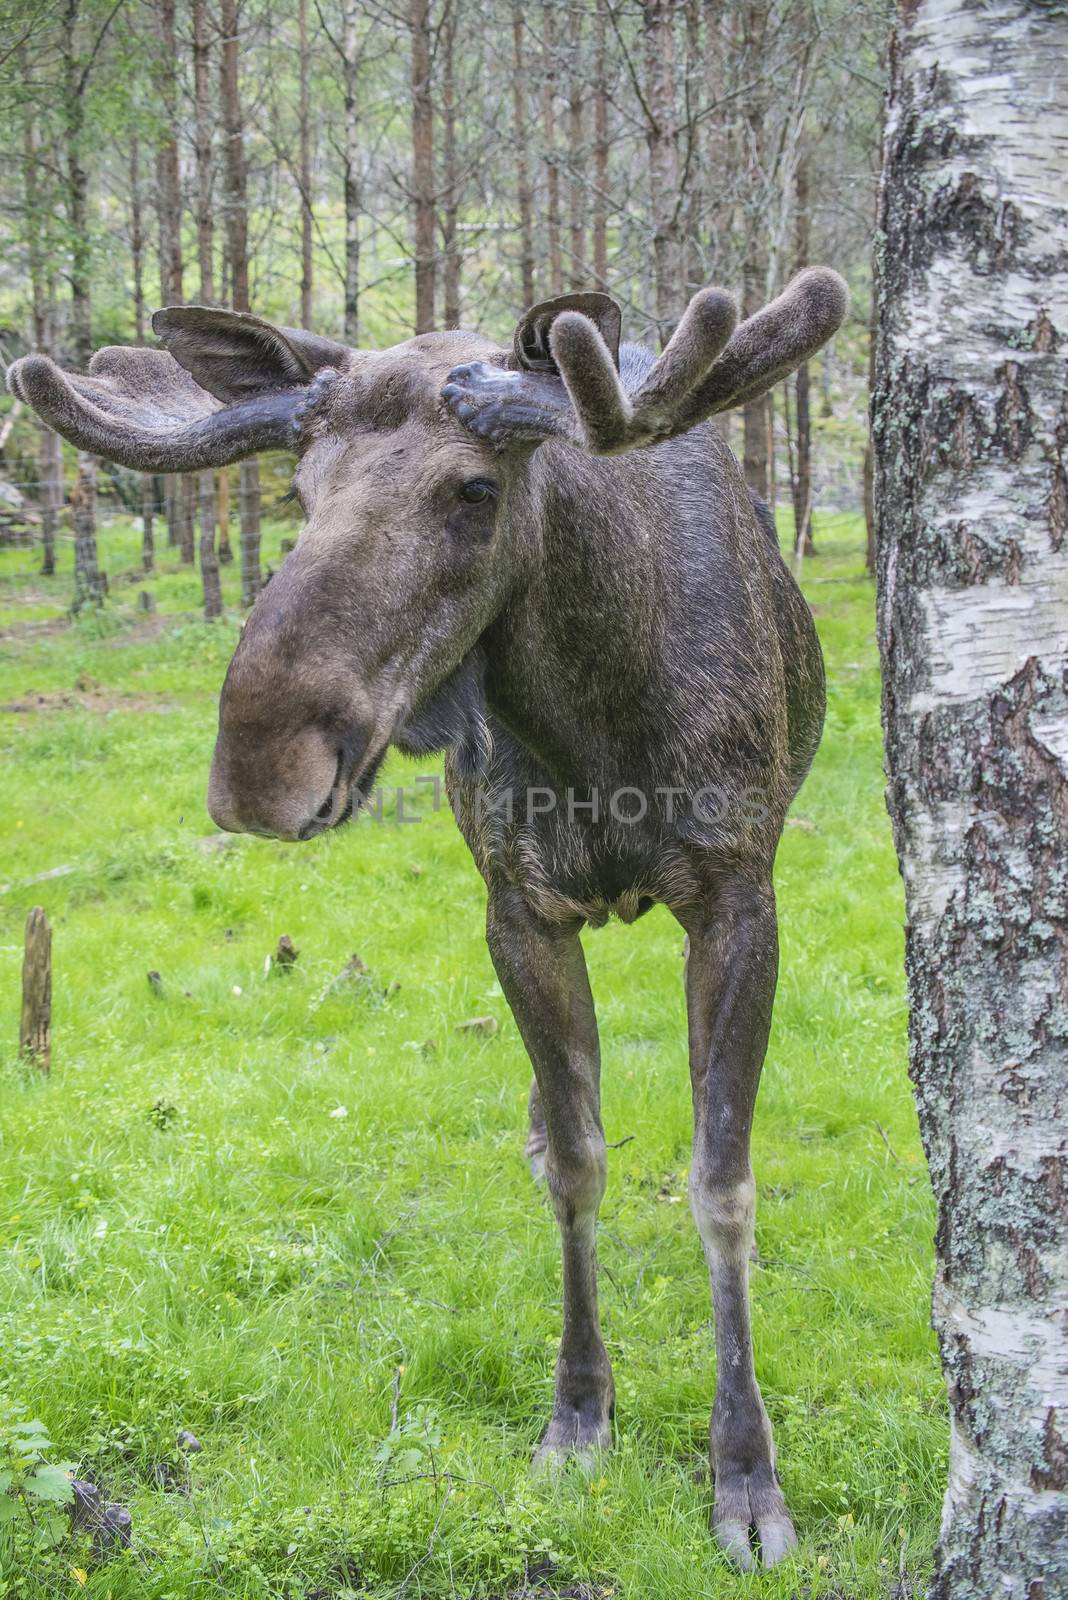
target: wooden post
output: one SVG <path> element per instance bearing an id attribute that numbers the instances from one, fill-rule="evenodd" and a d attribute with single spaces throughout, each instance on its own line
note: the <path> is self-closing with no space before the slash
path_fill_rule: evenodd
<path id="1" fill-rule="evenodd" d="M 51 929 L 47 915 L 42 907 L 33 907 L 26 922 L 23 975 L 22 1008 L 20 1030 L 20 1048 L 23 1054 L 33 1057 L 42 1072 L 49 1073 L 51 1064 L 51 1009 L 52 987 L 51 954 Z"/>

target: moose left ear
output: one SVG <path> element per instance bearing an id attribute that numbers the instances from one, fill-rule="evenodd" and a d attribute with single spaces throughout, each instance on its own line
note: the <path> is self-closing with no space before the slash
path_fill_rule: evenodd
<path id="1" fill-rule="evenodd" d="M 349 348 L 306 331 L 276 326 L 250 314 L 199 306 L 178 306 L 157 311 L 152 319 L 153 331 L 173 357 L 203 389 L 228 405 L 270 391 L 307 386 L 321 369 L 342 367 L 352 355 Z"/>
<path id="2" fill-rule="evenodd" d="M 513 354 L 509 364 L 514 369 L 558 374 L 559 370 L 550 348 L 549 334 L 555 319 L 563 312 L 578 312 L 595 325 L 617 368 L 622 316 L 620 306 L 606 294 L 594 292 L 563 295 L 540 303 L 527 311 L 516 327 L 513 344 Z"/>

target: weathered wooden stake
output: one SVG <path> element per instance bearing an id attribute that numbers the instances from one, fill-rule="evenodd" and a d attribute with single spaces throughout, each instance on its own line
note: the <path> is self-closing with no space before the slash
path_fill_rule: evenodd
<path id="1" fill-rule="evenodd" d="M 51 1064 L 51 1002 L 52 998 L 51 929 L 47 915 L 42 907 L 34 907 L 29 914 L 26 925 L 23 973 L 22 1006 L 20 1032 L 20 1049 L 26 1055 L 33 1057 L 42 1072 L 49 1073 Z"/>

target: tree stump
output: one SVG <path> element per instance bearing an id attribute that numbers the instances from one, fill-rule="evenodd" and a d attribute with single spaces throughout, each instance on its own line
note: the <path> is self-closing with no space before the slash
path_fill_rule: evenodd
<path id="1" fill-rule="evenodd" d="M 25 935 L 20 1033 L 20 1048 L 23 1054 L 34 1059 L 42 1072 L 49 1073 L 51 1064 L 51 1001 L 52 997 L 51 928 L 46 912 L 40 907 L 34 907 L 28 916 Z"/>

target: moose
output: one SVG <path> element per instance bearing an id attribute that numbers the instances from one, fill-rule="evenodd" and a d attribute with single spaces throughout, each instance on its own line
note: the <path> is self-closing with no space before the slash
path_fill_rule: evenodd
<path id="1" fill-rule="evenodd" d="M 752 494 L 711 416 L 757 398 L 815 352 L 843 322 L 848 292 L 835 272 L 811 267 L 747 321 L 726 292 L 706 288 L 693 297 L 661 355 L 620 343 L 621 311 L 604 293 L 570 294 L 533 307 L 518 323 L 510 350 L 469 331 L 426 332 L 386 350 L 358 350 L 248 315 L 191 305 L 160 310 L 152 321 L 162 348 L 102 348 L 81 376 L 31 354 L 9 369 L 12 391 L 81 449 L 148 473 L 200 470 L 280 447 L 298 456 L 294 484 L 306 519 L 299 540 L 251 611 L 222 687 L 207 806 L 219 827 L 303 842 L 341 824 L 367 799 L 386 751 L 445 752 L 447 794 L 488 891 L 488 949 L 534 1068 L 526 1152 L 546 1181 L 562 1242 L 563 1322 L 551 1415 L 535 1452 L 541 1464 L 585 1456 L 612 1443 L 615 1390 L 598 1316 L 595 1223 L 606 1184 L 606 1144 L 599 1110 L 599 1037 L 579 930 L 667 905 L 687 935 L 685 982 L 695 1131 L 688 1194 L 710 1275 L 718 1357 L 710 1433 L 714 1534 L 739 1568 L 779 1561 L 796 1542 L 752 1356 L 748 1274 L 756 1206 L 749 1138 L 776 990 L 778 943 L 772 868 L 786 813 L 814 758 L 825 712 L 823 662 L 812 618 L 780 555 L 769 509 Z"/>

